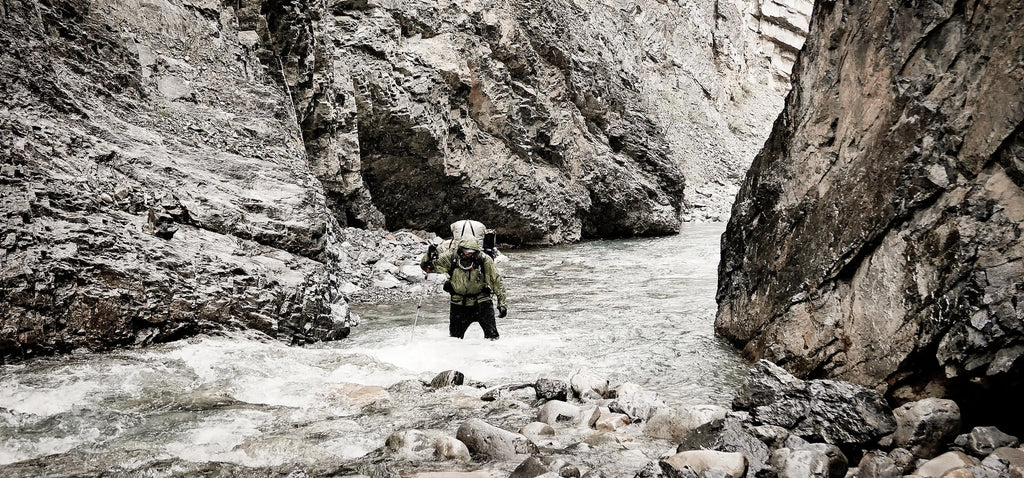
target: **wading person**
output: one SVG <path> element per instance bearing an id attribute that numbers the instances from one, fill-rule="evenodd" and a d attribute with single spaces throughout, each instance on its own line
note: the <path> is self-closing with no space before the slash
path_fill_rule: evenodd
<path id="1" fill-rule="evenodd" d="M 463 338 L 468 327 L 474 322 L 478 322 L 483 330 L 486 339 L 496 340 L 500 337 L 497 330 L 492 295 L 497 297 L 498 318 L 507 316 L 506 296 L 501 277 L 492 258 L 482 251 L 481 245 L 475 237 L 468 236 L 460 239 L 456 250 L 437 255 L 436 246 L 432 245 L 421 261 L 421 268 L 425 271 L 449 275 L 443 289 L 451 295 L 449 332 L 451 337 Z"/>

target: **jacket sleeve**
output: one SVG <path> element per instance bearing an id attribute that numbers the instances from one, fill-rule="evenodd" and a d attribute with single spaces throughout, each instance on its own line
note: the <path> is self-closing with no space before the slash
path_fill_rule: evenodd
<path id="1" fill-rule="evenodd" d="M 494 262 L 488 257 L 484 264 L 485 280 L 495 294 L 497 299 L 498 307 L 505 307 L 507 297 L 501 276 Z"/>
<path id="2" fill-rule="evenodd" d="M 447 252 L 441 254 L 434 262 L 431 272 L 441 274 L 448 274 L 452 264 L 452 254 Z M 424 263 L 429 260 L 426 254 L 421 261 L 421 268 L 424 267 Z"/>
<path id="3" fill-rule="evenodd" d="M 420 263 L 421 270 L 425 272 L 431 272 L 434 268 L 434 266 L 430 260 L 430 256 L 429 252 L 424 254 L 421 258 Z"/>

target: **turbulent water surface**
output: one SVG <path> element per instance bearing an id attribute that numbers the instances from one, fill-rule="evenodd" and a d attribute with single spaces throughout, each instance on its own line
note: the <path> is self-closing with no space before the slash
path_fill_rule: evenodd
<path id="1" fill-rule="evenodd" d="M 447 337 L 447 301 L 442 295 L 424 295 L 421 303 L 356 306 L 364 321 L 346 341 L 299 348 L 245 333 L 199 338 L 137 350 L 42 359 L 0 368 L 0 462 L 11 474 L 91 475 L 100 470 L 128 473 L 146 468 L 151 474 L 204 473 L 198 464 L 255 467 L 299 466 L 308 472 L 336 472 L 350 461 L 371 456 L 394 430 L 416 428 L 452 434 L 464 418 L 478 416 L 512 430 L 528 422 L 531 411 L 513 401 L 482 403 L 478 397 L 490 386 L 547 378 L 566 379 L 582 369 L 607 377 L 614 384 L 632 381 L 657 394 L 669 405 L 728 404 L 746 371 L 736 352 L 712 334 L 720 225 L 688 225 L 678 237 L 590 242 L 578 245 L 507 253 L 511 261 L 500 264 L 509 294 L 509 318 L 499 320 L 500 341 L 486 341 L 478 325 L 472 325 L 464 341 Z M 433 392 L 420 386 L 440 371 L 458 369 L 474 384 Z M 637 464 L 651 457 L 651 452 L 631 450 Z M 405 465 L 409 468 L 447 469 L 448 464 Z M 469 463 L 459 467 L 470 470 L 487 464 Z"/>

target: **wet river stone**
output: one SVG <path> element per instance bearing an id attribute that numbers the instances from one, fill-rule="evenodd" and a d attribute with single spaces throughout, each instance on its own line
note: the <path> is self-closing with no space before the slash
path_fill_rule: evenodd
<path id="1" fill-rule="evenodd" d="M 523 455 L 538 452 L 535 444 L 523 435 L 505 430 L 490 424 L 480 419 L 475 418 L 466 421 L 459 427 L 456 437 L 465 444 L 471 452 L 486 455 L 499 460 L 510 460 L 519 455 Z"/>

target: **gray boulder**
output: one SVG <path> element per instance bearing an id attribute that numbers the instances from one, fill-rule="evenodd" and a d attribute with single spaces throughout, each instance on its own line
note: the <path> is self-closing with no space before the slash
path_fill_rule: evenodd
<path id="1" fill-rule="evenodd" d="M 433 389 L 438 389 L 453 386 L 463 385 L 465 378 L 464 374 L 458 371 L 452 370 L 448 370 L 437 374 L 431 381 L 429 386 Z"/>
<path id="2" fill-rule="evenodd" d="M 1024 449 L 1005 447 L 997 449 L 982 461 L 982 465 L 997 472 L 1001 476 L 1008 476 L 1012 478 L 1019 478 L 1024 477 Z"/>
<path id="3" fill-rule="evenodd" d="M 899 478 L 903 476 L 903 472 L 891 457 L 884 453 L 878 451 L 866 453 L 858 465 L 857 478 Z"/>
<path id="4" fill-rule="evenodd" d="M 994 427 L 989 426 L 985 427 L 976 427 L 969 433 L 958 436 L 955 440 L 954 444 L 975 456 L 979 457 L 983 457 L 1002 447 L 1012 447 L 1017 446 L 1019 442 L 1017 437 L 1005 433 Z"/>
<path id="5" fill-rule="evenodd" d="M 891 410 L 882 396 L 878 392 L 851 383 L 828 380 L 800 380 L 769 361 L 761 360 L 755 364 L 741 393 L 735 399 L 733 405 L 736 409 L 750 411 L 753 423 L 781 426 L 800 436 L 812 441 L 822 441 L 833 444 L 856 445 L 867 444 L 895 430 L 896 423 Z"/>
<path id="6" fill-rule="evenodd" d="M 538 414 L 537 421 L 552 425 L 560 422 L 564 423 L 567 422 L 574 423 L 579 421 L 582 410 L 578 407 L 563 401 L 552 400 L 545 403 L 540 409 Z"/>
<path id="7" fill-rule="evenodd" d="M 480 398 L 483 401 L 493 401 L 501 398 L 514 397 L 523 400 L 530 398 L 526 396 L 527 389 L 532 388 L 532 385 L 527 383 L 523 383 L 521 384 L 516 384 L 504 385 L 487 390 Z"/>
<path id="8" fill-rule="evenodd" d="M 904 448 L 895 448 L 889 452 L 888 456 L 892 459 L 894 463 L 897 467 L 901 474 L 907 474 L 914 469 L 917 460 L 910 451 Z"/>
<path id="9" fill-rule="evenodd" d="M 509 478 L 533 478 L 551 475 L 553 477 L 576 478 L 580 478 L 580 472 L 578 468 L 557 457 L 543 456 L 534 455 L 527 458 L 509 475 Z"/>
<path id="10" fill-rule="evenodd" d="M 848 460 L 836 445 L 817 443 L 804 446 L 798 449 L 781 448 L 773 452 L 770 462 L 771 469 L 778 478 L 805 478 L 809 477 L 826 478 L 845 478 L 848 467 Z"/>
<path id="11" fill-rule="evenodd" d="M 419 430 L 400 430 L 392 433 L 387 439 L 385 443 L 385 448 L 391 452 L 399 455 L 403 455 L 407 457 L 424 459 L 434 454 L 435 446 L 434 441 L 425 433 Z"/>
<path id="12" fill-rule="evenodd" d="M 446 436 L 442 436 L 435 439 L 434 444 L 434 457 L 439 460 L 471 461 L 471 457 L 467 445 L 454 437 Z"/>
<path id="13" fill-rule="evenodd" d="M 646 423 L 644 429 L 644 434 L 652 437 L 676 440 L 683 440 L 700 427 L 716 420 L 724 419 L 728 411 L 722 407 L 708 405 L 704 406 L 694 406 L 677 409 L 663 408 L 656 410 Z"/>
<path id="14" fill-rule="evenodd" d="M 743 454 L 706 450 L 691 450 L 681 452 L 663 459 L 659 463 L 663 473 L 668 477 L 687 477 L 692 476 L 701 477 L 711 470 L 724 471 L 729 478 L 740 478 L 745 476 L 747 463 L 746 459 Z"/>
<path id="15" fill-rule="evenodd" d="M 605 378 L 598 375 L 592 372 L 583 370 L 585 371 L 579 371 L 572 375 L 569 382 L 573 392 L 577 397 L 588 399 L 598 399 L 602 398 L 608 393 L 609 387 L 609 381 Z"/>
<path id="16" fill-rule="evenodd" d="M 482 420 L 473 418 L 463 423 L 457 431 L 456 438 L 465 443 L 471 452 L 486 455 L 498 460 L 510 460 L 519 455 L 534 453 L 538 451 L 536 445 L 523 435 L 505 430 L 490 424 Z"/>
<path id="17" fill-rule="evenodd" d="M 759 425 L 747 427 L 746 430 L 752 435 L 768 446 L 772 450 L 785 447 L 786 440 L 790 437 L 789 431 L 782 427 L 775 425 Z"/>
<path id="18" fill-rule="evenodd" d="M 658 398 L 655 393 L 642 391 L 637 393 L 623 394 L 616 392 L 616 398 L 608 404 L 608 408 L 613 412 L 622 413 L 628 416 L 634 421 L 647 421 L 660 409 L 668 408 L 666 404 Z"/>
<path id="19" fill-rule="evenodd" d="M 980 462 L 976 459 L 958 451 L 950 451 L 925 462 L 916 469 L 912 474 L 925 478 L 938 478 L 942 477 L 948 472 L 955 469 L 977 465 Z"/>
<path id="20" fill-rule="evenodd" d="M 752 478 L 761 470 L 766 467 L 771 455 L 771 451 L 767 445 L 757 438 L 746 431 L 741 421 L 734 418 L 728 417 L 698 427 L 677 446 L 677 452 L 701 449 L 740 453 L 744 455 L 748 461 L 746 476 Z"/>
<path id="21" fill-rule="evenodd" d="M 956 403 L 951 400 L 932 398 L 927 398 L 922 400 L 905 404 L 895 409 L 894 414 L 897 426 L 892 438 L 894 446 L 907 448 L 916 456 L 922 458 L 932 458 L 947 447 L 949 443 L 959 431 L 961 423 L 960 410 Z"/>
<path id="22" fill-rule="evenodd" d="M 554 435 L 555 432 L 552 426 L 543 422 L 532 422 L 520 428 L 519 433 L 527 437 L 534 436 L 549 435 Z"/>

